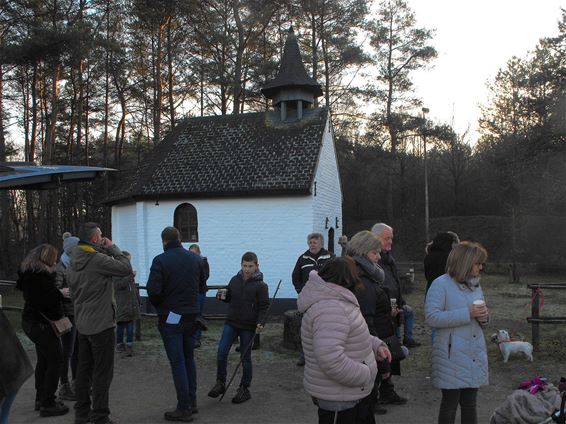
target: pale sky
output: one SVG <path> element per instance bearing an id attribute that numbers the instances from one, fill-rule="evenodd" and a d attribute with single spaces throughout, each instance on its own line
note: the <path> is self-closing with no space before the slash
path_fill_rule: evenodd
<path id="1" fill-rule="evenodd" d="M 474 144 L 477 137 L 477 120 L 480 114 L 479 105 L 488 103 L 486 83 L 493 80 L 499 69 L 503 68 L 512 56 L 524 57 L 535 48 L 540 38 L 558 35 L 558 23 L 561 16 L 560 7 L 566 8 L 566 0 L 407 0 L 416 15 L 418 26 L 437 29 L 433 44 L 439 53 L 433 68 L 418 73 L 413 80 L 415 84 L 417 94 L 423 99 L 424 105 L 430 109 L 429 118 L 440 123 L 451 123 L 454 116 L 454 127 L 461 135 L 470 124 L 470 141 Z"/>

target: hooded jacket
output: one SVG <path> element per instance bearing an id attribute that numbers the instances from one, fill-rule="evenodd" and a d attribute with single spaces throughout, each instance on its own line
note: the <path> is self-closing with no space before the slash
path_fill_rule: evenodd
<path id="1" fill-rule="evenodd" d="M 74 247 L 71 252 L 71 264 L 67 271 L 67 282 L 69 286 L 74 307 L 76 327 L 80 334 L 87 335 L 94 335 L 115 326 L 116 309 L 115 304 L 112 277 L 125 277 L 133 272 L 128 258 L 122 254 L 121 250 L 115 245 L 104 248 L 81 242 L 78 246 Z"/>
<path id="2" fill-rule="evenodd" d="M 253 331 L 258 323 L 263 323 L 269 304 L 268 286 L 263 280 L 263 274 L 259 271 L 253 275 L 250 279 L 244 281 L 242 270 L 230 280 L 228 287 L 227 295 L 224 301 L 229 303 L 227 319 L 227 323 L 236 328 Z"/>
<path id="3" fill-rule="evenodd" d="M 305 356 L 304 383 L 305 390 L 312 396 L 318 399 L 341 402 L 359 400 L 369 395 L 373 387 L 377 371 L 375 356 L 378 347 L 385 344 L 379 339 L 370 335 L 354 294 L 346 288 L 335 284 L 325 282 L 314 270 L 298 298 L 298 309 L 303 315 L 301 329 L 301 339 Z"/>
<path id="4" fill-rule="evenodd" d="M 448 274 L 444 274 L 433 282 L 426 297 L 425 306 L 426 323 L 437 330 L 433 341 L 432 352 L 432 382 L 435 388 L 446 389 L 477 388 L 488 383 L 488 362 L 485 339 L 481 326 L 476 319 L 470 317 L 469 306 L 475 300 L 484 299 L 480 285 L 472 286 L 454 281 Z"/>

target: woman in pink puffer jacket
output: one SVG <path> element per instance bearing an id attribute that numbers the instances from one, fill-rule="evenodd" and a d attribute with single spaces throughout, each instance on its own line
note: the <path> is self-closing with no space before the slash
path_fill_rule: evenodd
<path id="1" fill-rule="evenodd" d="M 330 261 L 318 272 L 312 271 L 309 276 L 309 280 L 298 297 L 298 309 L 303 314 L 301 332 L 302 344 L 305 356 L 304 387 L 318 406 L 319 424 L 327 423 L 368 424 L 375 423 L 372 406 L 369 398 L 377 371 L 376 360 L 391 359 L 389 351 L 383 341 L 370 335 L 356 298 L 353 292 L 359 281 L 353 260 L 348 257 L 339 257 Z"/>

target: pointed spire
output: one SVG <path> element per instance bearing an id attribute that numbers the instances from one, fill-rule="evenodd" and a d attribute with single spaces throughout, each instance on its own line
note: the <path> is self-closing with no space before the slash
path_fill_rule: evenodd
<path id="1" fill-rule="evenodd" d="M 307 92 L 314 98 L 322 95 L 322 90 L 320 85 L 312 78 L 306 72 L 299 48 L 299 46 L 292 25 L 289 29 L 287 38 L 285 44 L 279 72 L 276 78 L 266 84 L 261 91 L 267 98 L 274 99 L 286 89 L 296 89 L 298 88 Z"/>

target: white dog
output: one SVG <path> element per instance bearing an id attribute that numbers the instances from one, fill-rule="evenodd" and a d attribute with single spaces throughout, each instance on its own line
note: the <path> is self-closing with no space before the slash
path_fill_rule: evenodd
<path id="1" fill-rule="evenodd" d="M 509 334 L 506 330 L 500 330 L 492 335 L 491 340 L 498 343 L 499 348 L 503 357 L 503 362 L 507 363 L 510 355 L 512 354 L 523 353 L 527 358 L 531 362 L 533 362 L 533 358 L 532 354 L 533 350 L 533 346 L 529 342 L 521 341 L 511 341 Z"/>

